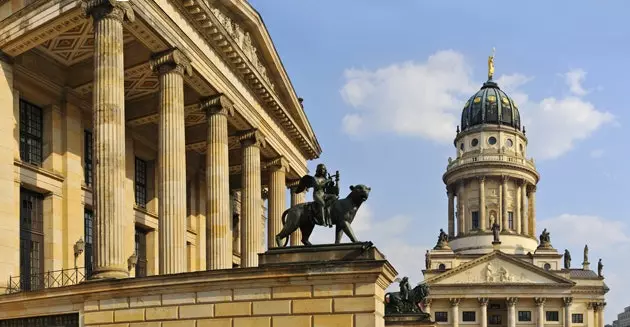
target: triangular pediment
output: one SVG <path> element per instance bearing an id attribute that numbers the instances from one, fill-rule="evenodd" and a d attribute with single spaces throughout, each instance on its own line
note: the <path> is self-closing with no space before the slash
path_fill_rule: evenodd
<path id="1" fill-rule="evenodd" d="M 544 270 L 532 264 L 519 259 L 513 258 L 506 254 L 496 251 L 466 263 L 432 278 L 426 281 L 430 285 L 482 284 L 525 284 L 548 285 L 565 285 L 569 286 L 575 284 L 570 280 L 565 278 Z"/>

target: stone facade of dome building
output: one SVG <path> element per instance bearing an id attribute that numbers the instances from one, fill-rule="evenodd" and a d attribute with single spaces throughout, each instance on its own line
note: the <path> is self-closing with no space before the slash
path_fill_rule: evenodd
<path id="1" fill-rule="evenodd" d="M 533 159 L 527 157 L 527 138 L 516 103 L 498 87 L 490 75 L 488 80 L 482 87 L 465 105 L 454 142 L 456 153 L 455 158 L 450 158 L 443 177 L 448 197 L 447 229 L 434 249 L 426 253 L 426 268 L 423 273 L 432 293 L 423 306 L 431 313 L 437 324 L 454 326 L 507 327 L 525 326 L 604 327 L 605 294 L 608 290 L 602 275 L 591 270 L 586 247 L 581 265 L 571 264 L 570 252 L 560 253 L 551 241 L 551 233 L 544 229 L 539 237 L 536 222 L 536 188 L 540 177 Z"/>

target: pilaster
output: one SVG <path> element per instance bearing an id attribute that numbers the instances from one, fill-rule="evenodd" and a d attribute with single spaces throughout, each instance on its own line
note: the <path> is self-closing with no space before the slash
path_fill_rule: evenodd
<path id="1" fill-rule="evenodd" d="M 206 230 L 206 266 L 208 270 L 232 268 L 233 264 L 232 260 L 233 246 L 233 225 L 231 211 L 229 180 L 229 156 L 228 133 L 228 116 L 232 116 L 234 112 L 233 103 L 222 93 L 202 101 L 201 109 L 206 111 L 208 121 L 206 163 L 207 203 Z"/>
<path id="2" fill-rule="evenodd" d="M 95 208 L 95 220 L 94 251 L 95 264 L 93 278 L 124 278 L 128 276 L 127 259 L 124 254 L 124 247 L 119 245 L 124 243 L 125 194 L 125 131 L 123 33 L 123 23 L 125 19 L 134 21 L 134 14 L 129 3 L 105 0 L 83 0 L 82 5 L 85 14 L 92 17 L 94 29 L 94 69 L 93 98 L 94 126 L 93 130 L 94 142 L 94 188 L 93 201 Z"/>
<path id="3" fill-rule="evenodd" d="M 483 176 L 478 178 L 479 184 L 479 211 L 480 227 L 481 231 L 485 231 L 487 230 L 486 221 L 486 209 L 485 186 L 485 176 Z"/>
<path id="4" fill-rule="evenodd" d="M 268 223 L 267 248 L 271 248 L 276 247 L 275 241 L 275 237 L 282 229 L 283 225 L 281 219 L 282 214 L 286 209 L 286 174 L 289 168 L 289 162 L 283 157 L 279 157 L 271 161 L 267 166 L 269 173 L 269 188 L 268 211 L 268 215 L 267 219 Z"/>
<path id="5" fill-rule="evenodd" d="M 242 177 L 241 212 L 242 220 L 241 225 L 242 229 L 241 238 L 241 267 L 254 267 L 258 265 L 258 255 L 262 250 L 262 230 L 260 222 L 262 217 L 261 180 L 261 167 L 260 148 L 266 145 L 265 139 L 259 131 L 254 129 L 244 133 L 239 136 L 242 148 Z"/>
<path id="6" fill-rule="evenodd" d="M 159 210 L 160 274 L 169 274 L 185 272 L 187 264 L 186 245 L 186 161 L 185 134 L 184 87 L 183 73 L 191 75 L 192 71 L 189 61 L 179 49 L 172 49 L 154 55 L 150 62 L 151 69 L 158 73 L 160 85 L 159 106 L 158 186 Z"/>

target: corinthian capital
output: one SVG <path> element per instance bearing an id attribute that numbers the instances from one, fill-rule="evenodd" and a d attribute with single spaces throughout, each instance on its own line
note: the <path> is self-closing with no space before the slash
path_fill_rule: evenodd
<path id="1" fill-rule="evenodd" d="M 289 168 L 289 164 L 287 160 L 283 157 L 281 156 L 269 161 L 266 165 L 266 167 L 271 170 L 274 171 L 280 170 L 281 171 L 288 172 Z"/>
<path id="2" fill-rule="evenodd" d="M 227 98 L 224 94 L 220 93 L 207 98 L 202 100 L 200 104 L 201 110 L 206 111 L 206 115 L 221 114 L 227 116 L 232 116 L 234 113 L 234 107 L 232 101 Z"/>
<path id="3" fill-rule="evenodd" d="M 121 22 L 126 18 L 129 22 L 133 22 L 135 19 L 135 15 L 129 1 L 107 0 L 82 0 L 81 6 L 86 17 L 91 15 L 94 20 L 99 20 L 105 18 L 112 18 Z"/>
<path id="4" fill-rule="evenodd" d="M 256 129 L 252 129 L 243 133 L 238 136 L 238 140 L 241 142 L 242 146 L 251 146 L 264 147 L 266 146 L 266 142 L 264 137 L 261 132 Z"/>
<path id="5" fill-rule="evenodd" d="M 185 73 L 190 76 L 192 75 L 192 67 L 190 61 L 179 49 L 174 48 L 163 52 L 153 55 L 150 61 L 150 66 L 152 70 L 162 74 L 173 71 L 182 75 Z"/>

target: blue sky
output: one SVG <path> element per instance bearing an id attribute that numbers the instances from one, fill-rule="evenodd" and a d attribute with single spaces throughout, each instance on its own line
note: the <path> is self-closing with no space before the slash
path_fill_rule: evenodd
<path id="1" fill-rule="evenodd" d="M 533 1 L 516 3 L 455 1 L 250 0 L 251 4 L 260 12 L 299 96 L 304 98 L 305 109 L 324 151 L 320 159 L 310 163 L 311 170 L 319 162 L 325 163 L 331 171 L 340 170 L 342 187 L 358 183 L 368 184 L 374 189 L 356 224 L 358 238 L 373 240 L 402 275 L 421 281 L 425 249 L 434 245 L 440 228 L 446 228 L 447 198 L 441 178 L 449 156 L 456 155 L 452 143 L 462 106 L 486 79 L 487 57 L 496 46 L 495 79 L 520 105 L 530 142 L 528 156 L 534 156 L 541 178 L 537 193 L 537 235 L 545 226 L 550 230 L 553 245 L 561 252 L 566 248 L 572 252 L 574 268 L 580 265 L 583 245 L 589 243 L 592 268 L 596 268 L 597 258 L 603 258 L 606 281 L 612 291 L 607 295 L 606 322 L 610 323 L 624 306 L 630 305 L 630 297 L 623 292 L 630 284 L 623 276 L 630 268 L 630 215 L 626 209 L 629 198 L 628 145 L 630 66 L 629 54 L 630 23 L 625 16 L 630 6 L 622 1 L 606 1 L 605 5 L 590 1 Z M 331 231 L 323 230 L 313 235 L 316 240 L 332 239 Z"/>

